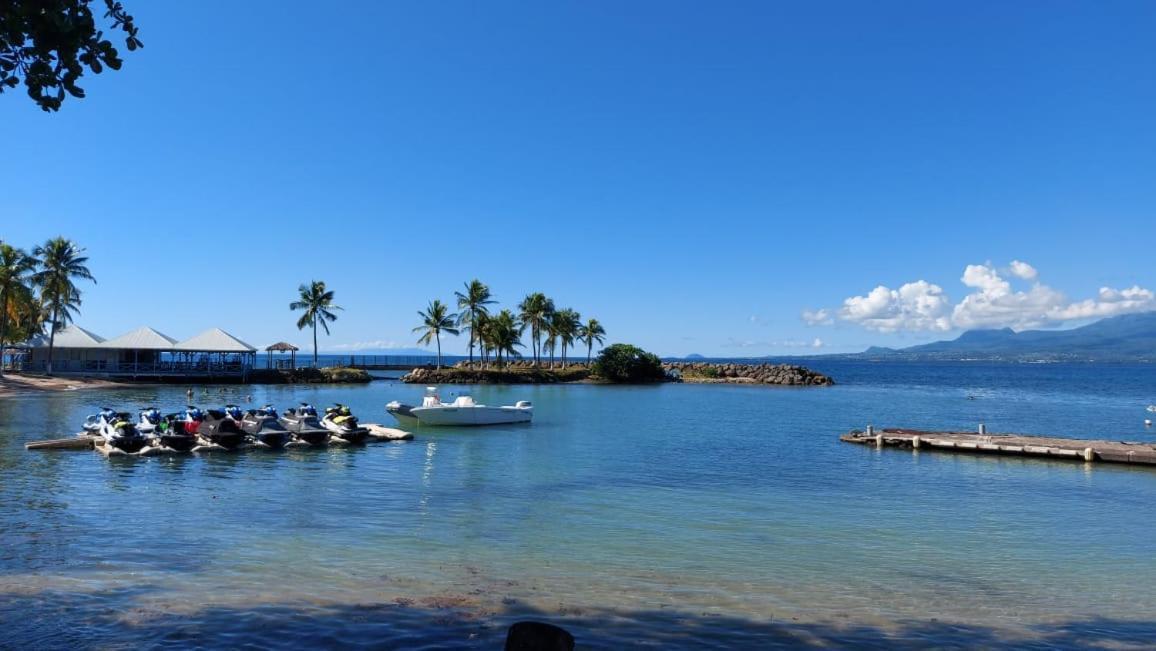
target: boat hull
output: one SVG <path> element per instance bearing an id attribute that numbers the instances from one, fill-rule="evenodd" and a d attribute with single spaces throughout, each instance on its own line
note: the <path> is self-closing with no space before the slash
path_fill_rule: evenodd
<path id="1" fill-rule="evenodd" d="M 162 435 L 157 438 L 162 447 L 166 447 L 179 452 L 186 452 L 191 450 L 196 444 L 196 437 L 183 434 L 174 434 L 170 435 Z"/>
<path id="2" fill-rule="evenodd" d="M 413 415 L 412 411 L 414 407 L 410 405 L 394 402 L 387 404 L 386 409 L 387 413 L 394 417 L 399 423 L 411 425 L 420 423 L 417 417 Z"/>
<path id="3" fill-rule="evenodd" d="M 421 407 L 413 408 L 410 412 L 419 422 L 425 425 L 454 426 L 479 426 L 504 424 L 527 423 L 531 422 L 533 412 L 532 408 L 517 407 L 500 407 L 478 406 L 466 407 L 440 406 L 438 407 Z"/>
<path id="4" fill-rule="evenodd" d="M 266 431 L 253 435 L 255 440 L 260 443 L 271 448 L 283 448 L 290 439 L 290 433 L 284 429 L 279 431 Z"/>
<path id="5" fill-rule="evenodd" d="M 147 444 L 147 440 L 143 437 L 119 437 L 106 440 L 107 445 L 127 453 L 136 453 L 143 449 Z"/>

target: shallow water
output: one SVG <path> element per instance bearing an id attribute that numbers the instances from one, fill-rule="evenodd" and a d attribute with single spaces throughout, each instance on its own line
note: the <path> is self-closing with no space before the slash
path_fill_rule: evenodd
<path id="1" fill-rule="evenodd" d="M 972 429 L 980 420 L 996 431 L 1156 441 L 1142 408 L 1156 399 L 1156 369 L 1151 366 L 898 364 L 817 363 L 842 383 L 828 389 L 783 389 L 718 385 L 478 387 L 472 392 L 481 403 L 535 402 L 535 424 L 460 431 L 419 427 L 416 441 L 359 448 L 111 460 L 86 452 L 24 452 L 24 441 L 72 434 L 84 415 L 103 405 L 176 409 L 185 403 L 184 387 L 143 387 L 0 398 L 0 647 L 120 648 L 150 645 L 499 648 L 507 624 L 527 616 L 559 622 L 587 648 L 618 648 L 643 642 L 673 648 L 798 646 L 951 646 L 1129 647 L 1156 639 L 1156 565 L 1151 562 L 1156 475 L 1154 470 L 1067 462 L 879 450 L 837 442 L 839 433 L 866 425 Z M 416 400 L 421 388 L 379 381 L 363 387 L 199 387 L 196 402 L 204 408 L 251 397 L 284 408 L 300 400 L 349 403 L 364 421 L 391 424 L 382 407 L 391 399 Z"/>

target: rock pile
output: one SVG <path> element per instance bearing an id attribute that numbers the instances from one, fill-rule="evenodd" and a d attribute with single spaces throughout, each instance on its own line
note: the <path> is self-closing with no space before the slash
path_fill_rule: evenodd
<path id="1" fill-rule="evenodd" d="M 692 382 L 742 383 L 755 384 L 765 384 L 785 386 L 829 386 L 834 384 L 834 380 L 828 376 L 799 365 L 781 364 L 706 363 L 700 362 L 671 362 L 664 365 L 668 372 L 674 372 L 685 381 Z"/>

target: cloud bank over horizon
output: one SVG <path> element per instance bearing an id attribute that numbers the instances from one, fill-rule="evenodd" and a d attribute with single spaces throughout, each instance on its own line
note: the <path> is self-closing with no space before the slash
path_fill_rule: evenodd
<path id="1" fill-rule="evenodd" d="M 837 309 L 803 310 L 801 320 L 810 325 L 829 325 L 839 322 L 853 324 L 879 333 L 920 332 L 946 332 L 959 329 L 980 329 L 1009 327 L 1016 330 L 1059 326 L 1069 322 L 1156 310 L 1156 294 L 1137 285 L 1123 289 L 1101 287 L 1095 297 L 1072 302 L 1064 293 L 1041 282 L 1038 270 L 1027 262 L 1014 259 L 1006 268 L 998 268 L 991 263 L 967 265 L 959 281 L 971 291 L 959 302 L 954 304 L 942 287 L 924 280 L 906 283 L 895 289 L 880 284 L 865 295 L 848 297 Z"/>

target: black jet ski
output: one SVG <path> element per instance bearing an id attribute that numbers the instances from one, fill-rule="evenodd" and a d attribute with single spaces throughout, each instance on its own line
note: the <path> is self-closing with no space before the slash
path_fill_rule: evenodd
<path id="1" fill-rule="evenodd" d="M 225 411 L 209 409 L 204 413 L 204 420 L 200 424 L 198 430 L 199 435 L 210 443 L 232 450 L 240 448 L 246 441 L 247 436 L 240 428 L 238 422 L 229 416 Z"/>
<path id="2" fill-rule="evenodd" d="M 267 405 L 258 409 L 251 409 L 244 413 L 240 421 L 241 429 L 258 443 L 273 448 L 281 448 L 291 439 L 291 433 L 278 421 L 277 412 L 272 406 Z M 232 409 L 239 413 L 240 408 L 230 405 L 227 409 Z"/>
<path id="3" fill-rule="evenodd" d="M 322 426 L 318 418 L 316 409 L 308 403 L 301 403 L 297 409 L 288 409 L 280 419 L 281 424 L 291 433 L 296 440 L 312 445 L 324 445 L 329 441 L 330 431 Z"/>
<path id="4" fill-rule="evenodd" d="M 333 406 L 326 408 L 324 417 L 321 421 L 322 426 L 329 430 L 332 435 L 354 444 L 363 443 L 368 438 L 369 432 L 367 428 L 359 426 L 357 418 L 353 416 L 348 406 L 338 403 Z"/>
<path id="5" fill-rule="evenodd" d="M 139 432 L 129 413 L 125 412 L 117 412 L 103 425 L 100 434 L 108 445 L 128 453 L 134 453 L 139 451 L 147 445 L 148 439 Z"/>
<path id="6" fill-rule="evenodd" d="M 197 443 L 197 430 L 201 421 L 189 422 L 187 414 L 173 413 L 163 416 L 154 433 L 154 439 L 158 445 L 180 452 L 190 451 Z"/>

